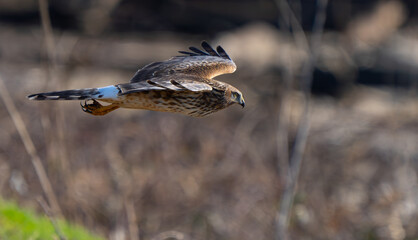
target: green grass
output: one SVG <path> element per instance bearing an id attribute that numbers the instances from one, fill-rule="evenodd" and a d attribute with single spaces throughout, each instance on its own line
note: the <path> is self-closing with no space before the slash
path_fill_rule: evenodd
<path id="1" fill-rule="evenodd" d="M 59 240 L 59 238 L 49 219 L 44 216 L 39 216 L 32 211 L 27 209 L 23 209 L 12 203 L 0 199 L 0 240 L 24 240 L 28 239 L 33 240 L 49 240 L 47 239 L 55 240 Z M 95 240 L 104 239 L 90 233 L 82 227 L 73 225 L 65 221 L 58 221 L 58 226 L 66 240 Z"/>

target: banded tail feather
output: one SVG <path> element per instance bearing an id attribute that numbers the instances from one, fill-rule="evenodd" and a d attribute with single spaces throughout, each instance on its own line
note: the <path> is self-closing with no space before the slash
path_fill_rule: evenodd
<path id="1" fill-rule="evenodd" d="M 96 88 L 91 88 L 79 89 L 69 90 L 57 91 L 42 93 L 38 93 L 27 96 L 29 100 L 80 100 L 97 99 L 112 98 L 116 98 L 120 92 L 119 87 L 115 86 L 106 86 L 108 87 Z"/>

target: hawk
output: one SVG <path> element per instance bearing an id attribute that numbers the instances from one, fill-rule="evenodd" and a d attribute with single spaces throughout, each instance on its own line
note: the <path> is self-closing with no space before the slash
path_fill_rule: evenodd
<path id="1" fill-rule="evenodd" d="M 184 55 L 172 57 L 168 60 L 149 64 L 138 70 L 129 83 L 124 83 L 98 88 L 90 88 L 69 90 L 32 94 L 27 97 L 31 100 L 86 100 L 81 105 L 83 111 L 95 115 L 104 115 L 119 108 L 141 109 L 165 112 L 174 112 L 196 117 L 202 117 L 225 108 L 235 103 L 244 107 L 245 103 L 242 93 L 236 88 L 226 83 L 212 79 L 220 74 L 233 73 L 236 69 L 236 65 L 221 46 L 214 49 L 204 40 L 201 44 L 203 50 L 193 47 L 189 47 L 190 51 L 178 51 Z M 97 100 L 111 104 L 107 105 L 100 104 Z"/>

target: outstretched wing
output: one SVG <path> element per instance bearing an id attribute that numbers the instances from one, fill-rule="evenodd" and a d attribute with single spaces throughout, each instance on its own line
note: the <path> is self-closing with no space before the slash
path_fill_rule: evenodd
<path id="1" fill-rule="evenodd" d="M 117 86 L 120 90 L 120 94 L 123 95 L 131 93 L 147 91 L 158 90 L 184 91 L 201 92 L 208 92 L 212 90 L 212 86 L 211 86 L 203 81 L 205 80 L 198 77 L 180 74 L 182 75 L 156 77 L 143 81 L 127 83 L 125 84 L 118 84 Z"/>
<path id="2" fill-rule="evenodd" d="M 137 71 L 133 78 L 131 79 L 131 83 L 146 81 L 152 78 L 178 74 L 183 74 L 192 75 L 206 79 L 210 79 L 216 76 L 228 73 L 233 73 L 236 69 L 236 65 L 221 46 L 218 46 L 215 51 L 207 42 L 203 41 L 201 45 L 204 51 L 194 47 L 190 47 L 191 52 L 179 51 L 179 52 L 185 55 L 174 57 L 168 60 L 161 62 L 155 62 L 148 65 Z"/>

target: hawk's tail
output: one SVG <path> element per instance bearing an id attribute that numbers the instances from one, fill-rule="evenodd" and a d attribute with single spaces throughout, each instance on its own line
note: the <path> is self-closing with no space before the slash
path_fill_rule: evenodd
<path id="1" fill-rule="evenodd" d="M 32 94 L 26 97 L 31 100 L 80 100 L 95 99 L 112 98 L 116 98 L 120 92 L 119 87 L 115 86 L 106 86 L 108 87 L 96 88 L 90 88 L 58 91 L 51 92 Z"/>

